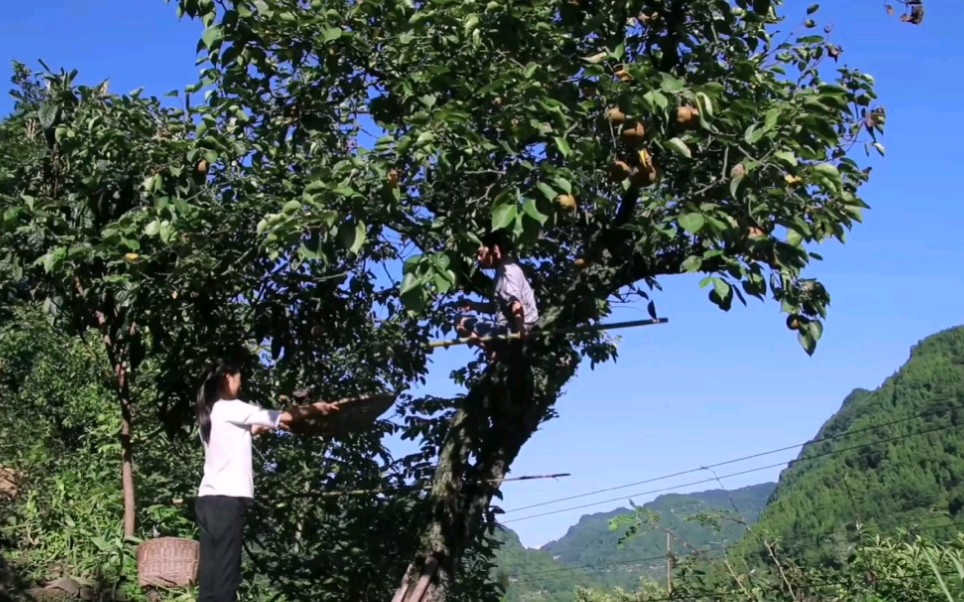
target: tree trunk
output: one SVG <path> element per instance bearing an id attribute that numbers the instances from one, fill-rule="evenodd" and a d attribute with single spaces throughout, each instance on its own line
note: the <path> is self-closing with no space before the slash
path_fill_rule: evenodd
<path id="1" fill-rule="evenodd" d="M 473 386 L 453 418 L 442 447 L 430 494 L 433 501 L 432 515 L 422 533 L 420 558 L 411 564 L 393 602 L 445 602 L 455 582 L 458 567 L 465 549 L 481 534 L 486 523 L 495 522 L 489 506 L 518 453 L 548 414 L 563 385 L 574 374 L 578 358 L 564 340 L 531 340 L 522 347 L 513 345 L 503 359 L 491 366 L 480 382 Z"/>
<path id="2" fill-rule="evenodd" d="M 129 386 L 127 370 L 122 362 L 115 361 L 115 372 L 117 377 L 118 395 L 120 405 L 122 421 L 120 435 L 122 467 L 122 483 L 124 506 L 124 537 L 133 537 L 135 533 L 136 521 L 135 486 L 134 480 L 132 440 L 133 418 L 132 400 Z"/>
<path id="3" fill-rule="evenodd" d="M 491 366 L 482 379 L 472 387 L 454 416 L 442 447 L 430 494 L 433 504 L 432 515 L 423 530 L 419 556 L 408 568 L 392 602 L 445 602 L 455 582 L 457 568 L 465 550 L 481 533 L 486 523 L 495 523 L 495 518 L 488 507 L 522 447 L 548 417 L 564 386 L 574 375 L 580 359 L 571 342 L 560 336 L 542 336 L 511 346 L 510 355 Z M 687 247 L 659 254 L 649 253 L 645 248 L 630 252 L 630 260 L 614 271 L 597 279 L 586 277 L 573 284 L 564 304 L 547 310 L 539 324 L 542 330 L 563 329 L 577 325 L 596 316 L 596 299 L 605 298 L 622 287 L 657 275 L 680 273 L 681 261 L 690 254 Z M 636 191 L 623 198 L 613 230 L 601 232 L 589 245 L 593 250 L 633 243 L 633 238 L 617 228 L 632 216 L 639 195 Z M 420 598 L 414 597 L 427 567 L 435 560 L 439 564 L 430 585 Z M 470 465 L 468 460 L 473 454 L 477 461 Z"/>

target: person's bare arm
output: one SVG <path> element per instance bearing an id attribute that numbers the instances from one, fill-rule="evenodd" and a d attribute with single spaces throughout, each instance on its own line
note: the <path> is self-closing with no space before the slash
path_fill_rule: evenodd
<path id="1" fill-rule="evenodd" d="M 336 404 L 321 401 L 310 404 L 306 404 L 292 407 L 282 412 L 279 419 L 279 428 L 288 429 L 293 423 L 313 417 L 321 415 L 328 415 L 339 411 L 340 407 Z"/>
<path id="2" fill-rule="evenodd" d="M 289 430 L 290 426 L 297 421 L 320 415 L 326 415 L 337 412 L 340 408 L 335 404 L 320 401 L 313 403 L 296 406 L 283 411 L 263 409 L 257 406 L 250 404 L 239 406 L 238 415 L 229 419 L 232 423 L 249 426 L 253 437 L 274 429 Z"/>
<path id="3" fill-rule="evenodd" d="M 251 434 L 256 437 L 265 432 L 269 431 L 274 430 L 273 428 L 268 426 L 262 425 L 253 425 L 251 428 Z"/>
<path id="4" fill-rule="evenodd" d="M 514 301 L 510 306 L 511 317 L 512 319 L 514 331 L 516 332 L 523 333 L 525 321 L 524 308 L 520 301 Z"/>

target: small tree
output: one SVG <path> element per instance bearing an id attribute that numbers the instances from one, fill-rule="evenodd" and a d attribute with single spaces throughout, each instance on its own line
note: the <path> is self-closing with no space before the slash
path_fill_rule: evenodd
<path id="1" fill-rule="evenodd" d="M 768 0 L 540 0 L 524 2 L 344 0 L 338 1 L 178 0 L 179 9 L 207 26 L 201 40 L 212 109 L 223 121 L 241 113 L 248 146 L 247 177 L 274 186 L 261 194 L 293 199 L 264 217 L 263 234 L 278 254 L 324 265 L 326 241 L 340 241 L 354 252 L 375 244 L 381 260 L 407 259 L 385 299 L 401 299 L 422 326 L 406 347 L 419 365 L 427 335 L 451 321 L 444 304 L 458 289 L 483 293 L 487 283 L 471 267 L 480 232 L 493 227 L 512 234 L 538 291 L 545 330 L 583 325 L 608 316 L 612 299 L 646 299 L 664 275 L 703 273 L 710 300 L 724 311 L 747 296 L 778 301 L 806 353 L 814 353 L 830 298 L 822 283 L 803 274 L 815 254 L 807 246 L 844 235 L 867 206 L 857 193 L 869 174 L 847 153 L 856 146 L 884 153 L 876 138 L 886 121 L 869 76 L 836 64 L 843 51 L 819 31 L 812 6 L 791 33 L 777 33 L 779 2 Z M 442 562 L 432 599 L 445 599 L 461 554 L 493 517 L 489 504 L 523 445 L 545 419 L 584 355 L 594 363 L 614 357 L 615 349 L 599 335 L 545 337 L 529 342 L 515 373 L 472 363 L 454 376 L 469 387 L 466 396 L 443 403 L 429 399 L 410 404 L 409 436 L 423 438 L 423 457 L 436 456 L 431 512 L 421 532 L 422 552 L 411 568 L 413 579 L 432 556 Z M 375 275 L 356 264 L 351 281 L 374 288 Z"/>
<path id="2" fill-rule="evenodd" d="M 131 382 L 146 354 L 173 348 L 158 364 L 164 369 L 161 392 L 165 403 L 175 398 L 180 409 L 189 401 L 190 376 L 207 350 L 218 348 L 243 317 L 232 300 L 257 264 L 238 261 L 251 245 L 237 234 L 246 218 L 241 204 L 227 210 L 213 198 L 206 176 L 211 139 L 197 136 L 199 129 L 193 112 L 164 108 L 156 98 L 110 95 L 106 82 L 99 87 L 75 86 L 76 72 L 48 73 L 38 82 L 23 65 L 15 68 L 16 113 L 0 125 L 0 207 L 3 217 L 0 238 L 6 289 L 20 291 L 21 297 L 41 301 L 55 323 L 81 336 L 92 330 L 100 334 L 120 412 L 125 536 L 135 533 L 135 503 L 132 438 L 135 409 Z"/>

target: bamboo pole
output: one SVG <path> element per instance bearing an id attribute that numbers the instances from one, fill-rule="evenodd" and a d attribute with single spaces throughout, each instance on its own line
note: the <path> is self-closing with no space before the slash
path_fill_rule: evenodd
<path id="1" fill-rule="evenodd" d="M 430 484 L 420 485 L 416 485 L 391 488 L 384 488 L 362 489 L 335 491 L 317 492 L 290 492 L 297 497 L 332 497 L 366 495 L 401 491 L 424 490 L 429 490 L 433 486 Z M 501 482 L 521 481 L 543 479 L 553 479 L 571 476 L 571 473 L 557 473 L 559 474 L 524 476 L 502 479 Z M 496 482 L 496 479 L 481 481 L 482 482 Z"/>
<path id="2" fill-rule="evenodd" d="M 551 330 L 536 330 L 526 333 L 525 338 L 533 338 L 541 336 L 546 336 L 568 334 L 583 332 L 604 331 L 635 327 L 663 324 L 668 322 L 668 318 L 657 318 L 659 319 L 641 320 L 604 324 L 606 323 Z M 426 347 L 431 350 L 439 348 L 448 348 L 452 346 L 466 345 L 472 342 L 484 343 L 496 340 L 518 340 L 523 337 L 518 333 L 510 333 L 506 335 L 499 335 L 474 338 L 460 338 L 452 340 L 443 340 L 427 343 Z"/>

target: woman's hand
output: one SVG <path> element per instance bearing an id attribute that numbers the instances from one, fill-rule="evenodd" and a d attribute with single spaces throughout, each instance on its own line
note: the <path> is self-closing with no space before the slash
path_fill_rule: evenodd
<path id="1" fill-rule="evenodd" d="M 336 412 L 340 410 L 340 405 L 324 402 L 317 402 L 312 405 L 316 412 L 322 415 L 328 415 Z"/>

